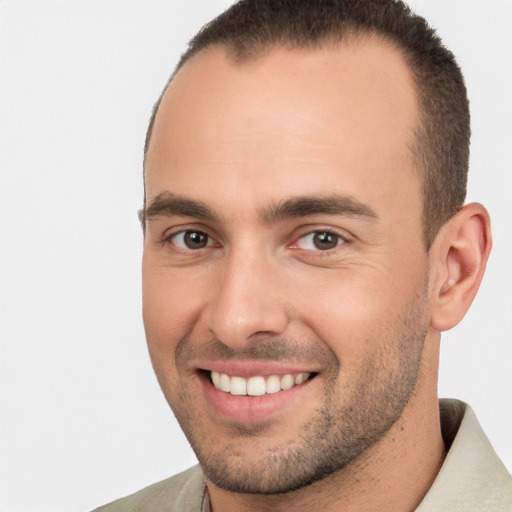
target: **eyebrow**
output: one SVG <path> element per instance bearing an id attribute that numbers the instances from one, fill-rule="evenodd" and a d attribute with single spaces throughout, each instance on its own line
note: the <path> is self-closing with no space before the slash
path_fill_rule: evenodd
<path id="1" fill-rule="evenodd" d="M 308 196 L 293 198 L 271 206 L 262 213 L 261 218 L 266 224 L 293 218 L 317 215 L 321 214 L 326 215 L 340 215 L 352 217 L 366 217 L 370 219 L 378 219 L 378 215 L 367 205 L 356 200 L 352 196 L 338 195 L 331 195 L 327 196 Z"/>
<path id="2" fill-rule="evenodd" d="M 139 213 L 141 222 L 159 216 L 171 216 L 175 215 L 193 217 L 208 220 L 217 220 L 221 217 L 216 214 L 214 210 L 204 203 L 204 202 L 188 198 L 167 192 L 163 192 L 151 200 Z"/>

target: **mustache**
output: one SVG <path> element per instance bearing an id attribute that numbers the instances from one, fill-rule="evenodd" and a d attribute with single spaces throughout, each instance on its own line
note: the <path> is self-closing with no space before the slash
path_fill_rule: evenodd
<path id="1" fill-rule="evenodd" d="M 283 337 L 264 334 L 254 336 L 243 348 L 234 348 L 227 345 L 216 337 L 200 340 L 194 339 L 189 332 L 179 342 L 176 348 L 176 362 L 183 363 L 196 359 L 233 360 L 240 361 L 248 361 L 252 360 L 293 363 L 300 363 L 305 361 L 318 363 L 324 366 L 333 365 L 334 360 L 338 366 L 337 358 L 330 348 L 324 343 L 318 341 L 304 340 L 290 340 Z"/>

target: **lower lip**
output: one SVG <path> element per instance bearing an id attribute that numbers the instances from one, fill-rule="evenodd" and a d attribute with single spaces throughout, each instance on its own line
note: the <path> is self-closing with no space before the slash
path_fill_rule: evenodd
<path id="1" fill-rule="evenodd" d="M 306 381 L 287 390 L 282 390 L 275 393 L 258 396 L 237 396 L 222 391 L 215 388 L 207 376 L 201 374 L 200 378 L 206 397 L 215 415 L 228 420 L 244 423 L 260 423 L 270 419 L 274 416 L 286 412 L 299 398 L 303 401 L 301 395 L 307 391 L 318 377 Z"/>

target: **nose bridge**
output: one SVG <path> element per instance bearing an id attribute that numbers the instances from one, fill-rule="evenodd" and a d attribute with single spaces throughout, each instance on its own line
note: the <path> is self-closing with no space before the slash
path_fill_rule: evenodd
<path id="1" fill-rule="evenodd" d="M 207 320 L 209 328 L 216 337 L 225 344 L 234 348 L 243 348 L 254 333 L 279 334 L 285 330 L 288 321 L 286 309 L 283 299 L 274 286 L 276 279 L 276 269 L 271 260 L 261 248 L 257 249 L 256 244 L 247 241 L 232 247 L 223 261 L 219 270 L 218 279 L 208 307 Z"/>

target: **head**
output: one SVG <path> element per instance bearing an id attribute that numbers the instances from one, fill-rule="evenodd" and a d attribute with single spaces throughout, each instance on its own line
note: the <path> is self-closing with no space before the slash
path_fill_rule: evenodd
<path id="1" fill-rule="evenodd" d="M 476 204 L 463 207 L 469 133 L 464 83 L 453 58 L 428 27 L 398 2 L 277 1 L 241 1 L 197 34 L 156 107 L 148 134 L 145 159 L 145 238 L 143 268 L 144 321 L 151 358 L 162 389 L 212 484 L 234 492 L 272 494 L 296 490 L 350 468 L 367 466 L 378 448 L 398 432 L 412 434 L 435 405 L 439 332 L 460 321 L 477 290 L 490 245 L 486 212 Z"/>

